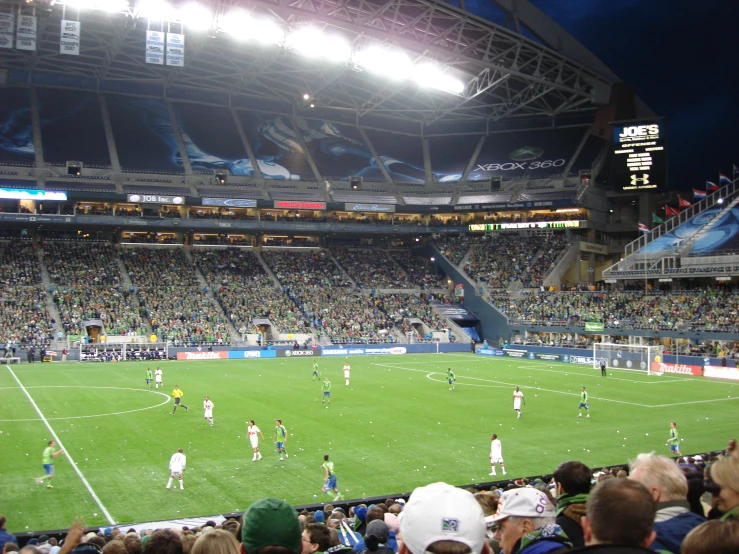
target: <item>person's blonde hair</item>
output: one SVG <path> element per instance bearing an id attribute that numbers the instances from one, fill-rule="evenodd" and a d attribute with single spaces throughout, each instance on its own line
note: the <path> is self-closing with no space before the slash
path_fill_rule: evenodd
<path id="1" fill-rule="evenodd" d="M 709 520 L 694 528 L 684 539 L 681 545 L 681 554 L 734 554 L 739 551 L 739 520 L 735 519 L 729 519 L 725 520 Z"/>
<path id="2" fill-rule="evenodd" d="M 710 476 L 712 480 L 723 488 L 727 488 L 739 493 L 739 460 L 733 457 L 723 457 L 710 466 Z"/>
<path id="3" fill-rule="evenodd" d="M 191 554 L 240 554 L 240 547 L 233 534 L 227 531 L 217 529 L 204 534 L 197 539 L 191 550 Z"/>
<path id="4" fill-rule="evenodd" d="M 662 496 L 662 501 L 669 501 L 686 500 L 688 492 L 688 483 L 685 475 L 674 460 L 664 456 L 657 455 L 653 452 L 639 454 L 636 459 L 631 462 L 630 467 L 631 478 L 638 481 L 648 488 L 655 486 L 660 488 Z M 633 478 L 636 473 L 637 479 Z"/>

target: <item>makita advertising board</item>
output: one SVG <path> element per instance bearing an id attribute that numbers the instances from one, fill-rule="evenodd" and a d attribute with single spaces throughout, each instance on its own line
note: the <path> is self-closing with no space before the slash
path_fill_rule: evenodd
<path id="1" fill-rule="evenodd" d="M 698 376 L 702 375 L 704 369 L 700 366 L 681 364 L 652 362 L 651 367 L 651 371 L 658 372 Z"/>
<path id="2" fill-rule="evenodd" d="M 196 351 L 192 352 L 177 352 L 177 360 L 207 360 L 224 359 L 228 359 L 228 352 L 224 351 L 214 351 L 210 352 L 204 351 Z"/>

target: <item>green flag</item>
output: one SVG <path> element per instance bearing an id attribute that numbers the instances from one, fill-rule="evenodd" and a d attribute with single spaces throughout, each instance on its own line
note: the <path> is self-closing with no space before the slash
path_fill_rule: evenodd
<path id="1" fill-rule="evenodd" d="M 664 220 L 663 220 L 653 212 L 652 217 L 652 222 L 657 224 L 661 224 L 664 223 Z"/>

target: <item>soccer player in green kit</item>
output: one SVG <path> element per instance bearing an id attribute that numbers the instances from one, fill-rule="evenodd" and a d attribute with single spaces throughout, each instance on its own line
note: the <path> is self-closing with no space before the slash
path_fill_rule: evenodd
<path id="1" fill-rule="evenodd" d="M 328 399 L 328 405 L 331 402 L 330 397 L 331 392 L 330 394 L 331 385 L 330 381 L 328 377 L 326 377 L 324 382 L 322 386 L 323 393 L 322 396 L 323 396 L 322 403 L 325 403 L 326 399 Z"/>
<path id="2" fill-rule="evenodd" d="M 317 361 L 313 361 L 312 381 L 317 377 L 320 381 L 319 369 Z"/>
<path id="3" fill-rule="evenodd" d="M 578 417 L 582 417 L 582 409 L 584 408 L 586 410 L 587 416 L 585 417 L 589 418 L 590 416 L 589 412 L 588 397 L 585 387 L 582 387 L 581 395 L 581 399 L 579 405 L 579 413 Z"/>
<path id="4" fill-rule="evenodd" d="M 456 377 L 454 373 L 451 369 L 452 368 L 448 368 L 447 373 L 447 377 L 450 388 L 449 390 L 454 390 Z"/>
<path id="5" fill-rule="evenodd" d="M 153 376 L 152 372 L 150 368 L 147 368 L 146 374 L 146 378 L 145 378 L 149 391 L 151 388 L 151 383 L 153 380 Z"/>
<path id="6" fill-rule="evenodd" d="M 324 462 L 321 467 L 325 470 L 324 484 L 322 488 L 322 493 L 332 494 L 332 492 L 337 495 L 332 499 L 335 501 L 343 499 L 343 496 L 337 487 L 336 476 L 333 462 L 329 461 L 329 455 L 324 455 Z"/>
<path id="7" fill-rule="evenodd" d="M 51 484 L 51 480 L 54 476 L 53 460 L 60 454 L 64 454 L 64 449 L 54 450 L 56 444 L 54 440 L 48 441 L 48 446 L 44 450 L 42 456 L 42 462 L 46 475 L 36 479 L 36 484 L 41 484 L 44 478 L 49 478 L 46 488 L 54 488 Z"/>
<path id="8" fill-rule="evenodd" d="M 277 450 L 280 456 L 279 460 L 282 461 L 283 459 L 283 453 L 285 458 L 290 458 L 285 449 L 285 443 L 287 438 L 287 434 L 286 429 L 281 420 L 277 418 L 276 425 L 273 440 L 276 444 Z"/>
<path id="9" fill-rule="evenodd" d="M 670 435 L 666 443 L 668 446 L 669 444 L 671 454 L 681 455 L 680 448 L 680 441 L 675 422 L 671 422 L 669 431 Z"/>

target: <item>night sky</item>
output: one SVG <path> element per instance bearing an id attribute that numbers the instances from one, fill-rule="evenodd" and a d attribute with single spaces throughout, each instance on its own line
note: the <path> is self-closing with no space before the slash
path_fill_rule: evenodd
<path id="1" fill-rule="evenodd" d="M 739 3 L 734 0 L 705 0 L 697 3 L 684 0 L 530 0 L 604 62 L 647 103 L 656 114 L 667 118 L 668 134 L 669 189 L 704 188 L 706 179 L 717 182 L 719 170 L 731 178 L 732 164 L 739 164 L 739 16 Z M 468 0 L 467 6 L 470 11 L 498 22 L 488 0 Z"/>

